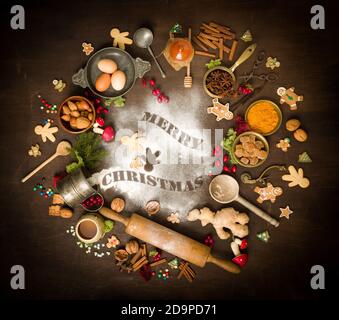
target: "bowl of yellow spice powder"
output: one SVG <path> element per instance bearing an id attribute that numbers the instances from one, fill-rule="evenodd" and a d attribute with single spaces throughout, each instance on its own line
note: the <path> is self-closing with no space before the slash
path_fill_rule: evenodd
<path id="1" fill-rule="evenodd" d="M 245 119 L 249 126 L 251 130 L 259 133 L 265 136 L 270 135 L 276 132 L 279 128 L 281 124 L 282 120 L 282 114 L 280 108 L 273 102 L 269 100 L 259 100 L 254 102 L 248 107 L 245 115 Z"/>

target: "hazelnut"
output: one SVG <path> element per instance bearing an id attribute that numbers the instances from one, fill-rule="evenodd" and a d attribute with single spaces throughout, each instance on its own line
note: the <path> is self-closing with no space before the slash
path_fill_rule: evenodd
<path id="1" fill-rule="evenodd" d="M 292 132 L 296 130 L 300 127 L 301 123 L 298 119 L 291 119 L 286 122 L 286 128 L 287 130 Z"/>
<path id="2" fill-rule="evenodd" d="M 125 201 L 123 199 L 119 198 L 116 198 L 112 200 L 111 205 L 111 209 L 114 211 L 119 213 L 123 211 L 125 207 Z"/>
<path id="3" fill-rule="evenodd" d="M 116 260 L 119 261 L 123 262 L 127 260 L 128 258 L 128 253 L 127 251 L 123 249 L 118 249 L 120 250 L 116 250 L 114 254 Z"/>
<path id="4" fill-rule="evenodd" d="M 297 141 L 302 142 L 306 141 L 308 137 L 308 136 L 305 130 L 301 129 L 299 129 L 294 132 L 294 137 Z"/>

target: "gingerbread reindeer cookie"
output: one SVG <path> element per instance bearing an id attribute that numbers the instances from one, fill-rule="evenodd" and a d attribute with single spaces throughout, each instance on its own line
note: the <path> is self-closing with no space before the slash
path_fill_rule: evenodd
<path id="1" fill-rule="evenodd" d="M 290 110 L 297 110 L 297 102 L 303 101 L 303 95 L 297 95 L 295 92 L 295 88 L 293 87 L 287 89 L 283 87 L 279 87 L 277 91 L 277 94 L 281 97 L 280 102 L 280 104 L 286 103 L 287 104 L 290 106 Z"/>
<path id="2" fill-rule="evenodd" d="M 223 119 L 229 120 L 233 119 L 233 114 L 229 109 L 229 103 L 224 104 L 226 105 L 221 104 L 218 100 L 218 98 L 216 98 L 212 100 L 213 104 L 213 107 L 211 107 L 207 108 L 207 111 L 209 114 L 212 113 L 218 118 L 215 120 L 219 121 Z"/>

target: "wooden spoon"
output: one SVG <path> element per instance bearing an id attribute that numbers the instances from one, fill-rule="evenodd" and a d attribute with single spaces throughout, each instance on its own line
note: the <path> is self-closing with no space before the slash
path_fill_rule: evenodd
<path id="1" fill-rule="evenodd" d="M 64 141 L 59 142 L 58 146 L 57 144 L 56 152 L 49 158 L 42 163 L 35 169 L 21 180 L 23 183 L 25 182 L 40 170 L 50 162 L 59 156 L 66 156 L 70 154 L 71 149 L 72 145 L 67 141 L 64 140 Z"/>

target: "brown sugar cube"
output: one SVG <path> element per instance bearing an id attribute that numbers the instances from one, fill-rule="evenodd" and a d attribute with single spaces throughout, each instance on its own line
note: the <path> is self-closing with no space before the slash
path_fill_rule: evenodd
<path id="1" fill-rule="evenodd" d="M 251 157 L 250 160 L 250 165 L 254 165 L 253 166 L 257 164 L 259 161 L 260 160 L 256 157 Z"/>
<path id="2" fill-rule="evenodd" d="M 58 204 L 59 205 L 64 205 L 65 202 L 64 201 L 63 197 L 59 194 L 58 193 L 54 193 L 53 196 L 52 200 L 52 204 L 54 205 Z"/>
<path id="3" fill-rule="evenodd" d="M 262 149 L 264 146 L 263 142 L 259 140 L 255 142 L 255 144 L 258 149 Z"/>
<path id="4" fill-rule="evenodd" d="M 60 209 L 61 209 L 60 205 L 50 205 L 49 208 L 48 214 L 51 216 L 60 216 Z"/>
<path id="5" fill-rule="evenodd" d="M 267 155 L 267 151 L 263 150 L 261 150 L 257 153 L 259 154 L 257 155 L 260 160 L 266 159 Z"/>
<path id="6" fill-rule="evenodd" d="M 246 157 L 242 157 L 240 160 L 243 164 L 247 165 L 248 164 L 250 160 L 247 158 Z"/>

